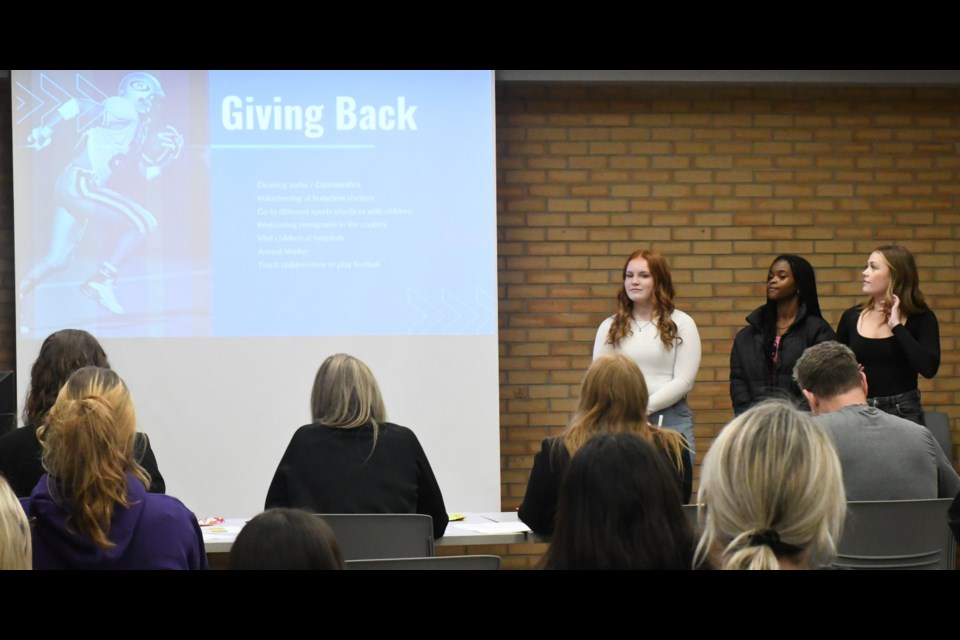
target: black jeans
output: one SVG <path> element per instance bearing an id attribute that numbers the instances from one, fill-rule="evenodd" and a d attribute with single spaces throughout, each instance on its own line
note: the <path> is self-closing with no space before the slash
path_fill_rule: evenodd
<path id="1" fill-rule="evenodd" d="M 885 412 L 911 421 L 921 425 L 925 425 L 920 399 L 920 390 L 913 390 L 904 393 L 885 397 L 872 397 L 867 400 L 868 405 L 873 406 Z"/>

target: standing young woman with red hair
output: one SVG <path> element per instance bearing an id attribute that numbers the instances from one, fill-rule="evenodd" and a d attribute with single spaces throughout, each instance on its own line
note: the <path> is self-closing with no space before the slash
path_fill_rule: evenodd
<path id="1" fill-rule="evenodd" d="M 620 351 L 633 359 L 642 370 L 649 392 L 649 421 L 653 423 L 682 433 L 690 448 L 692 461 L 695 454 L 692 413 L 686 401 L 686 395 L 693 387 L 701 359 L 701 344 L 696 323 L 689 315 L 675 308 L 673 301 L 675 294 L 668 264 L 665 258 L 654 250 L 637 250 L 628 257 L 623 267 L 623 285 L 617 295 L 618 311 L 601 324 L 597 333 L 593 354 L 594 359 L 606 354 Z"/>

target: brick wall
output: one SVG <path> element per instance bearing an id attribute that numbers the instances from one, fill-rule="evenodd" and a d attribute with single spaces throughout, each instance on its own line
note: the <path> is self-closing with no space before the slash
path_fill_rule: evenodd
<path id="1" fill-rule="evenodd" d="M 763 281 L 773 256 L 784 251 L 806 256 L 816 268 L 822 309 L 831 325 L 860 297 L 858 277 L 870 252 L 879 244 L 904 243 L 918 258 L 922 288 L 941 323 L 942 366 L 935 380 L 921 382 L 925 408 L 947 411 L 954 431 L 960 418 L 957 337 L 960 232 L 960 154 L 960 90 L 949 88 L 780 87 L 654 87 L 500 84 L 497 88 L 497 129 L 502 479 L 502 508 L 514 508 L 522 499 L 533 455 L 543 437 L 561 431 L 575 406 L 580 378 L 589 364 L 597 325 L 614 311 L 623 260 L 634 249 L 652 246 L 669 258 L 678 295 L 675 303 L 697 321 L 703 345 L 703 362 L 689 402 L 694 411 L 699 462 L 720 429 L 732 416 L 728 390 L 729 356 L 733 338 L 748 312 L 764 301 Z M 526 566 L 535 559 L 532 555 L 510 559 L 513 566 Z"/>

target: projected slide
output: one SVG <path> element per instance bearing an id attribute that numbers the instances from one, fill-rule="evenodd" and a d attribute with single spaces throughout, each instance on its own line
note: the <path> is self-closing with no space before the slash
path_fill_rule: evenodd
<path id="1" fill-rule="evenodd" d="M 414 72 L 218 71 L 58 71 L 13 72 L 13 103 L 17 270 L 21 337 L 40 338 L 67 325 L 102 336 L 491 335 L 496 327 L 493 107 L 491 73 L 471 71 Z"/>

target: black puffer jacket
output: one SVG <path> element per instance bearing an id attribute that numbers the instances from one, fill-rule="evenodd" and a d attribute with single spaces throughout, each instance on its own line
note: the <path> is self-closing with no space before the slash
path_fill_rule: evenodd
<path id="1" fill-rule="evenodd" d="M 808 408 L 801 392 L 792 377 L 795 364 L 805 349 L 815 344 L 836 339 L 836 334 L 829 324 L 820 317 L 807 315 L 806 305 L 801 306 L 794 324 L 782 335 L 779 347 L 779 360 L 776 370 L 772 372 L 763 355 L 763 315 L 765 305 L 753 311 L 747 318 L 748 326 L 739 331 L 735 338 L 731 354 L 730 393 L 735 415 L 739 415 L 761 400 L 772 397 L 788 397 L 799 403 L 802 408 Z"/>

